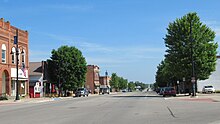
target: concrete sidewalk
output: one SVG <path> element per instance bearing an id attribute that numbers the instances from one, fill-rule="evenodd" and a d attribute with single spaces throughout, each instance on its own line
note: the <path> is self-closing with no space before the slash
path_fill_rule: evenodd
<path id="1" fill-rule="evenodd" d="M 27 103 L 39 103 L 44 102 L 55 101 L 65 99 L 69 99 L 78 98 L 74 96 L 70 96 L 68 97 L 49 97 L 35 98 L 21 98 L 20 100 L 16 101 L 13 99 L 6 100 L 2 100 L 0 101 L 0 105 L 12 104 Z M 92 96 L 97 96 L 100 94 L 89 94 L 90 98 Z M 113 94 L 117 94 L 115 93 L 110 93 Z"/>
<path id="2" fill-rule="evenodd" d="M 194 101 L 198 100 L 203 101 L 207 100 L 208 101 L 209 100 L 215 102 L 220 102 L 220 94 L 218 93 L 207 94 L 197 93 L 196 96 L 193 97 L 188 95 L 189 94 L 176 94 L 178 95 L 174 98 L 179 99 L 190 100 Z"/>

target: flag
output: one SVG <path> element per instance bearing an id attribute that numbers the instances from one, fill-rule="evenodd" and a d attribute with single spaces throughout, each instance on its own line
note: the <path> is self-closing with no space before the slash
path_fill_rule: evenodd
<path id="1" fill-rule="evenodd" d="M 20 70 L 22 70 L 25 77 L 26 77 L 26 72 L 25 65 L 26 64 L 22 63 L 22 69 Z"/>

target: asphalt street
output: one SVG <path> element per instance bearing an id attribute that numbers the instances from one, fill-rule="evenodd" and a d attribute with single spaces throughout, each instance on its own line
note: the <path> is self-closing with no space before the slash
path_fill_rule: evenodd
<path id="1" fill-rule="evenodd" d="M 0 124 L 71 124 L 137 124 L 220 124 L 220 102 L 207 99 L 203 99 L 191 100 L 183 98 L 181 99 L 177 97 L 171 97 L 165 98 L 158 95 L 153 92 L 130 92 L 128 93 L 121 93 L 109 95 L 99 95 L 86 97 L 74 98 L 63 99 L 51 101 L 35 103 L 30 103 L 10 104 L 0 105 Z"/>

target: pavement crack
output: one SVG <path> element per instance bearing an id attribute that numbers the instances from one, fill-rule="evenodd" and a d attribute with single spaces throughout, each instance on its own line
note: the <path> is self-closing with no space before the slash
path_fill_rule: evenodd
<path id="1" fill-rule="evenodd" d="M 167 106 L 167 108 L 172 116 L 172 117 L 176 118 L 176 117 L 170 108 Z"/>

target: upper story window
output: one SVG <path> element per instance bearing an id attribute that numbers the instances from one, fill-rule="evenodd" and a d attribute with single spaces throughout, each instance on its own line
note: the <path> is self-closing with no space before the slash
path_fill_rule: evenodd
<path id="1" fill-rule="evenodd" d="M 6 63 L 6 48 L 5 44 L 2 44 L 2 63 Z"/>
<path id="2" fill-rule="evenodd" d="M 12 64 L 15 64 L 15 60 L 16 62 L 15 58 L 16 50 L 14 46 L 12 49 L 12 57 L 11 55 L 12 59 Z"/>
<path id="3" fill-rule="evenodd" d="M 22 59 L 22 64 L 25 64 L 25 53 L 26 53 L 24 49 L 23 49 L 21 53 L 21 58 L 22 56 L 21 61 Z"/>
<path id="4" fill-rule="evenodd" d="M 95 72 L 95 80 L 99 80 L 99 73 Z"/>

